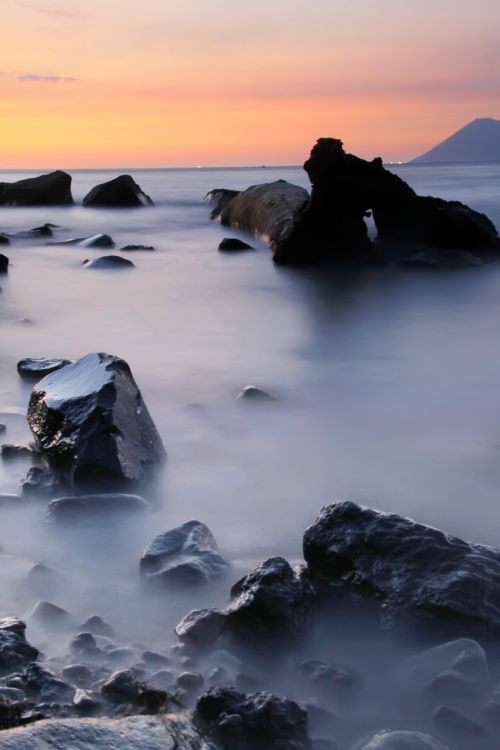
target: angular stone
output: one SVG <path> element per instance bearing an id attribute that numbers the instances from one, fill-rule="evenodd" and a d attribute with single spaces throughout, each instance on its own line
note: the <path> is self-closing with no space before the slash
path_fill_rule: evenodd
<path id="1" fill-rule="evenodd" d="M 135 673 L 132 669 L 125 669 L 114 672 L 102 686 L 101 691 L 103 695 L 109 700 L 116 703 L 134 702 L 138 699 L 139 693 L 139 689 Z"/>
<path id="2" fill-rule="evenodd" d="M 175 628 L 175 633 L 182 642 L 195 647 L 203 648 L 214 643 L 221 634 L 225 626 L 226 616 L 220 611 L 213 609 L 203 609 L 201 610 L 193 610 L 186 615 L 178 624 Z"/>
<path id="3" fill-rule="evenodd" d="M 51 471 L 37 467 L 32 467 L 28 470 L 26 478 L 21 483 L 21 489 L 23 497 L 36 497 L 51 498 L 61 494 L 68 489 L 68 483 L 65 478 Z"/>
<path id="4" fill-rule="evenodd" d="M 238 395 L 236 399 L 247 402 L 264 402 L 277 401 L 276 397 L 259 388 L 254 385 L 246 385 L 241 391 Z"/>
<path id="5" fill-rule="evenodd" d="M 45 629 L 66 629 L 71 627 L 74 623 L 74 617 L 68 611 L 49 602 L 45 601 L 38 601 L 33 608 L 30 614 L 29 619 Z"/>
<path id="6" fill-rule="evenodd" d="M 46 243 L 47 245 L 54 246 L 74 246 L 84 248 L 113 248 L 115 244 L 112 238 L 106 234 L 100 233 L 89 237 L 75 238 L 63 241 Z"/>
<path id="7" fill-rule="evenodd" d="M 219 243 L 218 250 L 224 252 L 235 252 L 249 250 L 253 250 L 253 247 L 247 243 L 237 238 L 225 238 Z"/>
<path id="8" fill-rule="evenodd" d="M 69 205 L 74 203 L 71 193 L 71 175 L 61 171 L 56 171 L 51 173 L 32 178 L 25 179 L 12 183 L 0 183 L 0 205 L 19 206 L 52 205 Z"/>
<path id="9" fill-rule="evenodd" d="M 17 370 L 20 376 L 25 380 L 39 380 L 47 375 L 60 369 L 61 369 L 72 362 L 66 359 L 48 358 L 28 358 L 20 360 L 17 364 Z"/>
<path id="10" fill-rule="evenodd" d="M 102 353 L 87 355 L 75 363 L 47 376 L 34 386 L 28 409 L 28 420 L 39 448 L 44 454 L 53 468 L 68 472 L 76 484 L 108 481 L 117 483 L 136 482 L 144 479 L 151 467 L 165 460 L 166 455 L 160 438 L 127 363 L 118 357 Z"/>
<path id="11" fill-rule="evenodd" d="M 163 583 L 178 584 L 188 583 L 192 584 L 207 583 L 215 580 L 224 574 L 228 566 L 218 549 L 215 539 L 209 529 L 203 524 L 197 521 L 190 521 L 155 538 L 142 554 L 140 565 L 141 572 L 146 578 L 155 580 Z"/>
<path id="12" fill-rule="evenodd" d="M 423 687 L 431 685 L 439 686 L 436 681 L 444 676 L 453 674 L 464 679 L 477 690 L 480 686 L 485 684 L 489 678 L 489 670 L 485 650 L 475 641 L 468 638 L 462 638 L 445 643 L 415 655 L 407 660 L 404 667 L 408 682 L 417 687 Z M 445 681 L 441 680 L 442 688 Z"/>
<path id="13" fill-rule="evenodd" d="M 335 591 L 361 594 L 364 598 L 383 605 L 380 610 L 381 621 L 388 623 L 398 620 L 418 619 L 453 632 L 458 628 L 468 627 L 468 632 L 481 631 L 500 632 L 500 551 L 482 545 L 466 543 L 460 539 L 394 514 L 383 513 L 348 502 L 338 502 L 323 508 L 319 516 L 304 534 L 304 556 L 312 575 Z"/>
<path id="14" fill-rule="evenodd" d="M 99 207 L 113 207 L 117 208 L 126 207 L 139 207 L 153 205 L 153 202 L 149 196 L 145 194 L 137 183 L 133 179 L 130 175 L 121 175 L 109 181 L 96 186 L 83 198 L 82 206 Z"/>

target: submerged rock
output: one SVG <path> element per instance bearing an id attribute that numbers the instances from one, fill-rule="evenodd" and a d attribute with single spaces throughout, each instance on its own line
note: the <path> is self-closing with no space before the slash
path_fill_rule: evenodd
<path id="1" fill-rule="evenodd" d="M 486 685 L 489 678 L 489 670 L 485 650 L 475 641 L 468 638 L 461 638 L 456 640 L 440 645 L 413 656 L 407 660 L 404 665 L 405 676 L 409 684 L 415 687 L 430 689 L 436 692 L 449 692 L 456 693 L 465 691 L 469 694 L 476 694 Z"/>
<path id="2" fill-rule="evenodd" d="M 22 496 L 14 494 L 10 494 L 0 493 L 0 508 L 14 508 L 23 504 L 27 499 Z"/>
<path id="3" fill-rule="evenodd" d="M 310 622 L 312 611 L 315 604 L 315 590 L 301 568 L 293 569 L 286 560 L 280 557 L 275 557 L 262 562 L 248 575 L 236 583 L 231 590 L 232 600 L 224 611 L 226 615 L 226 626 L 233 635 L 245 639 L 254 640 L 269 638 L 280 641 L 301 636 L 306 630 Z"/>
<path id="4" fill-rule="evenodd" d="M 307 712 L 293 701 L 262 692 L 247 695 L 230 688 L 215 688 L 208 690 L 197 702 L 195 716 L 202 726 L 206 727 L 226 750 L 238 750 L 242 749 L 255 750 L 266 748 L 266 750 L 310 750 L 310 741 L 307 731 Z"/>
<path id="5" fill-rule="evenodd" d="M 83 495 L 57 498 L 48 503 L 48 516 L 54 520 L 76 520 L 96 514 L 102 514 L 143 511 L 148 508 L 148 504 L 141 496 L 122 493 L 110 493 L 106 494 Z"/>
<path id="6" fill-rule="evenodd" d="M 70 239 L 65 241 L 46 243 L 51 246 L 74 246 L 84 248 L 113 248 L 115 244 L 112 238 L 106 234 L 98 233 L 100 234 L 93 235 L 89 237 L 77 238 Z"/>
<path id="7" fill-rule="evenodd" d="M 71 176 L 60 170 L 33 178 L 28 178 L 12 183 L 0 182 L 0 205 L 19 206 L 52 205 L 70 205 L 74 203 L 71 192 Z"/>
<path id="8" fill-rule="evenodd" d="M 50 358 L 26 358 L 21 360 L 17 364 L 17 370 L 20 376 L 25 380 L 39 380 L 47 375 L 61 369 L 72 362 L 66 359 Z"/>
<path id="9" fill-rule="evenodd" d="M 98 258 L 90 260 L 85 260 L 82 265 L 86 268 L 95 269 L 123 269 L 134 268 L 135 264 L 131 261 L 120 256 L 114 255 L 110 255 L 106 256 L 102 256 Z"/>
<path id="10" fill-rule="evenodd" d="M 277 401 L 276 397 L 263 390 L 259 388 L 254 385 L 246 385 L 240 392 L 237 397 L 238 400 L 246 402 L 264 402 Z"/>
<path id="11" fill-rule="evenodd" d="M 427 734 L 416 731 L 382 731 L 373 736 L 367 743 L 362 745 L 361 750 L 449 750 L 448 746 L 443 744 L 441 741 Z"/>
<path id="12" fill-rule="evenodd" d="M 130 175 L 121 175 L 109 181 L 95 186 L 83 199 L 83 206 L 100 207 L 139 207 L 153 205 L 153 202 L 149 196 L 145 194 L 137 183 L 133 179 Z"/>
<path id="13" fill-rule="evenodd" d="M 28 421 L 35 437 L 37 445 L 55 471 L 67 471 L 76 483 L 104 482 L 127 483 L 143 480 L 151 468 L 167 459 L 163 445 L 127 363 L 116 356 L 100 353 L 89 355 L 47 376 L 34 386 L 28 409 Z"/>
<path id="14" fill-rule="evenodd" d="M 25 240 L 34 239 L 53 236 L 53 229 L 58 227 L 50 223 L 45 224 L 28 230 L 22 230 L 8 235 L 11 239 L 18 240 Z"/>
<path id="15" fill-rule="evenodd" d="M 141 572 L 146 578 L 167 584 L 202 584 L 214 581 L 226 572 L 228 565 L 220 553 L 215 540 L 208 527 L 197 521 L 190 521 L 155 538 L 142 554 L 140 565 Z"/>
<path id="16" fill-rule="evenodd" d="M 29 620 L 46 629 L 66 629 L 72 627 L 75 623 L 74 617 L 66 610 L 58 606 L 46 601 L 38 601 L 35 605 L 29 617 Z"/>
<path id="17" fill-rule="evenodd" d="M 28 470 L 26 478 L 21 483 L 22 496 L 27 497 L 39 497 L 50 498 L 59 495 L 67 489 L 67 485 L 66 481 L 54 472 L 38 467 L 32 467 Z"/>
<path id="18" fill-rule="evenodd" d="M 8 272 L 9 262 L 9 258 L 3 254 L 1 252 L 0 254 L 0 273 L 5 274 Z"/>
<path id="19" fill-rule="evenodd" d="M 115 703 L 121 703 L 134 702 L 138 699 L 139 693 L 139 688 L 135 673 L 132 669 L 125 669 L 114 672 L 103 684 L 101 690 L 102 694 L 109 700 Z"/>
<path id="20" fill-rule="evenodd" d="M 336 591 L 361 594 L 363 598 L 381 603 L 380 616 L 384 623 L 415 618 L 446 628 L 467 627 L 468 632 L 478 631 L 500 632 L 500 551 L 478 544 L 471 544 L 432 528 L 394 514 L 383 513 L 348 502 L 338 502 L 324 507 L 316 520 L 304 533 L 304 557 L 313 576 Z"/>
<path id="21" fill-rule="evenodd" d="M 4 444 L 0 446 L 0 455 L 3 460 L 10 460 L 20 458 L 27 458 L 31 456 L 33 452 L 29 447 L 20 445 L 12 444 Z"/>
<path id="22" fill-rule="evenodd" d="M 219 243 L 218 250 L 224 252 L 230 252 L 250 250 L 254 249 L 251 245 L 237 238 L 225 238 Z"/>
<path id="23" fill-rule="evenodd" d="M 129 245 L 124 246 L 120 249 L 123 251 L 154 251 L 155 247 L 153 246 L 129 244 Z"/>

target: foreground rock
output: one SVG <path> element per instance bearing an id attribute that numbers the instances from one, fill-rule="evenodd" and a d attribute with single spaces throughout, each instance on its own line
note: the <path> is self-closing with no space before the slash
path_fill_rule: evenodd
<path id="1" fill-rule="evenodd" d="M 341 141 L 333 138 L 320 138 L 304 165 L 312 186 L 311 196 L 301 188 L 283 181 L 253 186 L 236 194 L 222 190 L 214 190 L 209 196 L 215 204 L 212 216 L 223 224 L 246 230 L 268 243 L 276 263 L 293 264 L 310 263 L 323 260 L 361 263 L 388 262 L 404 263 L 414 257 L 415 249 L 430 247 L 440 251 L 426 260 L 425 265 L 473 264 L 492 254 L 496 256 L 500 253 L 500 241 L 495 227 L 487 217 L 458 202 L 420 196 L 399 177 L 385 169 L 380 158 L 367 161 L 345 152 Z M 372 212 L 377 231 L 377 243 L 370 242 L 364 218 Z"/>
<path id="2" fill-rule="evenodd" d="M 47 376 L 34 386 L 28 407 L 28 420 L 38 447 L 48 460 L 53 470 L 68 474 L 74 482 L 83 484 L 95 482 L 129 483 L 143 480 L 154 466 L 164 461 L 166 457 L 163 445 L 127 363 L 116 356 L 101 353 L 89 355 Z"/>
<path id="3" fill-rule="evenodd" d="M 440 531 L 394 514 L 386 514 L 347 502 L 338 502 L 323 508 L 315 523 L 304 533 L 304 557 L 313 576 L 333 591 L 353 594 L 381 605 L 380 616 L 384 624 L 416 618 L 446 629 L 467 628 L 466 632 L 500 632 L 500 551 L 481 545 L 468 543 Z"/>
<path id="4" fill-rule="evenodd" d="M 294 569 L 282 557 L 275 557 L 262 562 L 248 575 L 235 584 L 231 590 L 232 601 L 225 610 L 227 627 L 234 636 L 247 640 L 272 639 L 281 642 L 301 636 L 307 630 L 315 603 L 315 591 L 302 568 Z"/>
<path id="5" fill-rule="evenodd" d="M 65 241 L 46 243 L 51 246 L 75 246 L 83 248 L 113 248 L 115 244 L 112 238 L 106 234 L 98 233 L 100 234 L 93 235 L 89 237 L 79 238 L 73 238 Z"/>
<path id="6" fill-rule="evenodd" d="M 120 256 L 114 255 L 110 255 L 106 256 L 102 256 L 98 258 L 90 260 L 85 260 L 83 263 L 83 267 L 91 269 L 127 269 L 134 268 L 135 264 L 131 261 Z"/>
<path id="7" fill-rule="evenodd" d="M 56 205 L 70 205 L 74 203 L 71 192 L 71 175 L 61 171 L 56 171 L 51 173 L 32 178 L 25 179 L 12 183 L 0 183 L 0 205 L 17 206 Z"/>
<path id="8" fill-rule="evenodd" d="M 219 552 L 216 541 L 209 529 L 203 524 L 197 521 L 190 521 L 155 538 L 143 553 L 140 563 L 140 571 L 146 578 L 167 584 L 183 583 L 200 584 L 212 582 L 227 572 L 227 563 Z"/>
<path id="9" fill-rule="evenodd" d="M 67 521 L 98 515 L 143 511 L 148 508 L 148 504 L 141 496 L 121 493 L 117 494 L 105 494 L 85 495 L 56 498 L 49 502 L 48 509 L 49 517 L 54 520 Z"/>
<path id="10" fill-rule="evenodd" d="M 66 359 L 48 358 L 27 358 L 20 360 L 17 364 L 17 370 L 20 376 L 25 380 L 39 380 L 47 375 L 60 369 L 61 369 L 72 362 Z"/>
<path id="11" fill-rule="evenodd" d="M 211 688 L 197 702 L 195 716 L 202 726 L 227 750 L 255 750 L 259 749 L 274 750 L 309 750 L 311 746 L 307 731 L 307 713 L 293 701 L 262 692 L 249 695 L 244 694 L 230 688 Z"/>
<path id="12" fill-rule="evenodd" d="M 137 183 L 133 179 L 130 175 L 121 175 L 111 180 L 96 186 L 83 198 L 83 206 L 125 208 L 153 205 L 153 202 L 149 196 L 145 194 Z"/>

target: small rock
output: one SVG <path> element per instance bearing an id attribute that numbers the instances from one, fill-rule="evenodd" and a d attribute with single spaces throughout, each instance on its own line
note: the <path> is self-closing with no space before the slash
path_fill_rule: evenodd
<path id="1" fill-rule="evenodd" d="M 171 661 L 169 657 L 163 654 L 151 651 L 145 651 L 142 655 L 142 659 L 149 667 L 153 668 L 157 668 L 161 666 L 171 664 Z"/>
<path id="2" fill-rule="evenodd" d="M 82 204 L 85 207 L 103 207 L 122 208 L 141 207 L 153 205 L 151 198 L 146 194 L 142 190 L 130 175 L 124 174 L 104 183 L 95 186 L 83 199 Z"/>
<path id="3" fill-rule="evenodd" d="M 176 683 L 178 687 L 183 689 L 189 692 L 194 692 L 199 690 L 203 687 L 204 679 L 202 675 L 198 673 L 190 672 L 182 672 L 178 677 Z"/>
<path id="4" fill-rule="evenodd" d="M 20 458 L 27 458 L 32 456 L 33 452 L 29 447 L 25 446 L 10 444 L 3 444 L 0 448 L 0 455 L 3 460 L 10 460 Z"/>
<path id="5" fill-rule="evenodd" d="M 17 364 L 17 370 L 20 376 L 25 380 L 38 380 L 53 372 L 61 369 L 72 362 L 66 359 L 46 358 L 26 358 L 21 360 Z"/>
<path id="6" fill-rule="evenodd" d="M 32 467 L 28 470 L 26 478 L 21 483 L 21 489 L 23 496 L 50 498 L 59 495 L 67 489 L 67 485 L 64 479 L 51 471 L 46 470 L 39 467 Z"/>
<path id="7" fill-rule="evenodd" d="M 276 397 L 261 389 L 253 385 L 246 385 L 241 391 L 236 398 L 241 401 L 258 402 L 262 402 L 277 401 Z"/>
<path id="8" fill-rule="evenodd" d="M 71 664 L 63 668 L 62 673 L 64 678 L 78 687 L 83 688 L 91 684 L 92 678 L 92 672 L 86 665 L 80 664 Z"/>
<path id="9" fill-rule="evenodd" d="M 94 696 L 86 690 L 79 688 L 75 693 L 73 700 L 73 704 L 75 708 L 79 713 L 87 715 L 95 713 L 100 709 L 101 705 L 100 701 Z"/>
<path id="10" fill-rule="evenodd" d="M 100 617 L 95 615 L 88 618 L 82 625 L 82 629 L 96 635 L 113 638 L 115 635 L 114 629 Z"/>
<path id="11" fill-rule="evenodd" d="M 109 255 L 107 256 L 102 256 L 98 258 L 90 260 L 85 260 L 82 265 L 83 265 L 87 268 L 94 269 L 118 269 L 134 268 L 135 264 L 131 261 L 120 256 L 114 255 Z"/>
<path id="12" fill-rule="evenodd" d="M 84 654 L 89 651 L 93 651 L 97 646 L 96 640 L 92 634 L 87 632 L 77 634 L 71 641 L 70 644 L 70 650 L 75 651 L 73 652 Z"/>
<path id="13" fill-rule="evenodd" d="M 193 610 L 186 615 L 178 624 L 175 628 L 175 633 L 182 642 L 197 647 L 205 647 L 215 642 L 222 632 L 224 628 L 226 617 L 224 614 L 214 609 L 205 609 L 203 610 Z"/>
<path id="14" fill-rule="evenodd" d="M 154 251 L 156 247 L 152 246 L 130 244 L 121 248 L 122 251 Z"/>
<path id="15" fill-rule="evenodd" d="M 166 669 L 162 669 L 151 676 L 149 680 L 150 683 L 157 686 L 162 689 L 167 690 L 173 689 L 176 682 L 177 677 L 177 673 Z"/>
<path id="16" fill-rule="evenodd" d="M 83 248 L 112 248 L 116 245 L 113 240 L 109 235 L 100 233 L 89 237 L 75 238 L 64 241 L 46 243 L 51 246 L 75 246 Z"/>
<path id="17" fill-rule="evenodd" d="M 474 735 L 479 736 L 484 735 L 484 730 L 479 724 L 452 707 L 446 706 L 439 706 L 434 712 L 432 717 L 433 723 L 437 729 L 445 733 L 456 734 L 460 736 L 467 735 Z"/>
<path id="18" fill-rule="evenodd" d="M 129 669 L 114 672 L 102 686 L 101 691 L 106 698 L 115 703 L 135 702 L 137 700 L 139 693 L 135 672 Z"/>
<path id="19" fill-rule="evenodd" d="M 218 247 L 218 251 L 236 251 L 253 250 L 254 248 L 250 245 L 236 238 L 224 238 L 220 243 Z"/>
<path id="20" fill-rule="evenodd" d="M 0 245 L 8 245 L 10 244 L 10 240 L 8 236 L 5 234 L 4 233 L 0 233 Z"/>
<path id="21" fill-rule="evenodd" d="M 82 517 L 88 517 L 95 514 L 114 514 L 118 513 L 143 511 L 148 508 L 148 503 L 144 499 L 137 495 L 111 493 L 107 494 L 86 495 L 56 498 L 50 501 L 48 505 L 48 515 L 50 519 L 58 521 L 66 521 L 77 520 Z"/>

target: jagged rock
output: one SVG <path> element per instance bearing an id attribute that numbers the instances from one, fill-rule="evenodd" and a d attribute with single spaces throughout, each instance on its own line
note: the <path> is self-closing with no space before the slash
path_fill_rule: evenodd
<path id="1" fill-rule="evenodd" d="M 114 630 L 111 625 L 107 623 L 99 616 L 93 615 L 86 620 L 81 626 L 82 630 L 87 631 L 95 635 L 113 638 L 115 634 Z"/>
<path id="2" fill-rule="evenodd" d="M 131 244 L 130 244 L 125 246 L 124 246 L 120 249 L 123 251 L 154 251 L 156 247 L 152 246 Z"/>
<path id="3" fill-rule="evenodd" d="M 262 692 L 246 695 L 230 688 L 210 688 L 197 702 L 195 715 L 201 725 L 207 727 L 226 750 L 254 749 L 263 748 L 267 750 L 309 750 L 310 742 L 307 731 L 307 715 L 305 710 L 301 708 L 293 701 Z"/>
<path id="4" fill-rule="evenodd" d="M 58 703 L 68 701 L 72 701 L 75 690 L 63 680 L 55 676 L 51 671 L 40 665 L 32 663 L 23 669 L 21 676 L 23 687 L 28 696 L 35 697 L 39 703 Z"/>
<path id="5" fill-rule="evenodd" d="M 102 256 L 98 258 L 90 260 L 85 260 L 82 265 L 86 268 L 91 269 L 125 269 L 134 268 L 135 264 L 131 261 L 125 258 L 115 255 L 110 255 L 106 256 Z"/>
<path id="6" fill-rule="evenodd" d="M 452 735 L 455 734 L 461 737 L 465 735 L 473 735 L 479 737 L 485 734 L 483 727 L 479 724 L 452 707 L 446 706 L 439 706 L 434 712 L 432 717 L 433 723 L 437 729 L 446 734 Z"/>
<path id="7" fill-rule="evenodd" d="M 60 170 L 33 178 L 24 179 L 13 183 L 0 183 L 0 205 L 17 206 L 56 205 L 69 205 L 74 203 L 71 192 L 71 176 Z"/>
<path id="8" fill-rule="evenodd" d="M 218 250 L 224 252 L 230 252 L 250 250 L 254 249 L 251 245 L 237 238 L 225 238 L 219 243 Z"/>
<path id="9" fill-rule="evenodd" d="M 153 202 L 149 196 L 145 194 L 137 183 L 133 179 L 130 175 L 121 175 L 109 181 L 96 186 L 83 198 L 82 206 L 101 207 L 139 207 L 153 205 Z"/>
<path id="10" fill-rule="evenodd" d="M 75 483 L 86 484 L 107 481 L 118 483 L 136 482 L 145 479 L 150 468 L 166 459 L 163 445 L 127 363 L 116 356 L 100 353 L 90 354 L 58 371 L 47 376 L 34 386 L 28 407 L 28 420 L 38 446 L 54 469 L 69 473 Z"/>
<path id="11" fill-rule="evenodd" d="M 0 273 L 6 274 L 8 271 L 9 262 L 9 258 L 3 254 L 0 253 Z"/>
<path id="12" fill-rule="evenodd" d="M 70 627 L 74 624 L 74 617 L 68 611 L 49 602 L 45 601 L 38 601 L 33 608 L 30 614 L 29 619 L 45 629 L 66 629 Z"/>
<path id="13" fill-rule="evenodd" d="M 148 504 L 141 496 L 122 493 L 116 494 L 103 494 L 72 496 L 52 499 L 48 505 L 48 517 L 53 520 L 62 521 L 78 520 L 82 517 L 88 517 L 98 514 L 114 514 L 118 513 L 143 511 L 148 508 Z"/>
<path id="14" fill-rule="evenodd" d="M 270 394 L 265 391 L 260 389 L 254 385 L 246 385 L 237 396 L 238 400 L 246 402 L 264 402 L 277 401 L 276 397 Z"/>
<path id="15" fill-rule="evenodd" d="M 302 568 L 294 569 L 282 557 L 275 557 L 262 562 L 248 575 L 236 583 L 231 590 L 232 600 L 224 611 L 226 615 L 226 626 L 233 635 L 246 639 L 274 638 L 281 641 L 302 635 L 309 624 L 315 601 L 315 589 L 306 577 Z"/>
<path id="16" fill-rule="evenodd" d="M 202 610 L 193 610 L 186 615 L 178 624 L 175 628 L 175 633 L 182 642 L 192 646 L 202 648 L 211 645 L 221 634 L 225 625 L 226 616 L 220 611 L 213 609 L 204 609 Z"/>
<path id="17" fill-rule="evenodd" d="M 361 750 L 449 750 L 448 746 L 443 744 L 441 741 L 427 734 L 415 731 L 382 731 L 373 736 L 367 743 L 362 746 Z"/>
<path id="18" fill-rule="evenodd" d="M 113 248 L 115 244 L 112 238 L 106 234 L 98 233 L 100 234 L 93 235 L 89 237 L 78 238 L 74 238 L 64 241 L 46 243 L 51 246 L 74 246 L 84 248 Z"/>
<path id="19" fill-rule="evenodd" d="M 190 521 L 155 538 L 142 554 L 140 562 L 141 573 L 147 578 L 166 584 L 184 583 L 195 584 L 210 583 L 225 574 L 228 566 L 218 549 L 215 539 L 209 529 L 203 524 L 197 521 Z"/>
<path id="20" fill-rule="evenodd" d="M 6 730 L 18 726 L 21 722 L 21 708 L 16 701 L 11 701 L 0 693 L 0 730 Z"/>
<path id="21" fill-rule="evenodd" d="M 489 670 L 485 651 L 476 641 L 466 638 L 461 638 L 435 647 L 418 654 L 408 659 L 404 665 L 405 678 L 411 686 L 428 690 L 437 694 L 454 696 L 477 694 L 487 683 L 489 676 Z"/>
<path id="22" fill-rule="evenodd" d="M 61 494 L 68 488 L 66 479 L 55 473 L 39 467 L 32 467 L 28 470 L 26 478 L 21 483 L 21 487 L 22 495 L 26 497 L 35 497 L 51 498 Z"/>
<path id="23" fill-rule="evenodd" d="M 125 669 L 114 672 L 102 686 L 101 691 L 103 695 L 109 700 L 115 703 L 124 703 L 137 701 L 139 694 L 139 687 L 137 681 L 135 672 L 130 669 Z"/>
<path id="24" fill-rule="evenodd" d="M 39 380 L 47 375 L 60 369 L 71 363 L 71 361 L 66 359 L 48 358 L 28 358 L 20 360 L 17 364 L 17 370 L 20 376 L 25 380 Z"/>
<path id="25" fill-rule="evenodd" d="M 32 452 L 30 448 L 26 446 L 10 444 L 3 444 L 0 448 L 0 456 L 5 460 L 10 460 L 20 458 L 26 458 L 31 456 Z"/>
<path id="26" fill-rule="evenodd" d="M 331 592 L 357 594 L 367 601 L 381 603 L 380 616 L 385 624 L 412 619 L 417 619 L 451 632 L 466 625 L 468 632 L 481 631 L 500 632 L 500 551 L 481 545 L 468 543 L 440 531 L 394 514 L 383 513 L 348 502 L 338 502 L 324 507 L 316 520 L 304 533 L 304 556 L 312 576 L 330 588 Z"/>

